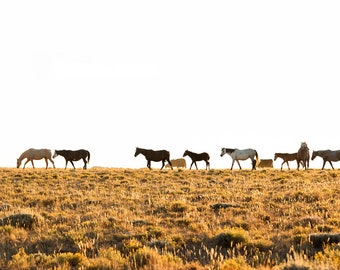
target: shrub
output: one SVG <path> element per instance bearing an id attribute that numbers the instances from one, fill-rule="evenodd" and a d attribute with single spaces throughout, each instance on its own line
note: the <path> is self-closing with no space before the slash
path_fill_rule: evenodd
<path id="1" fill-rule="evenodd" d="M 340 242 L 340 234 L 333 233 L 335 234 L 327 233 L 322 233 L 318 234 L 310 234 L 309 236 L 309 240 L 312 245 L 316 248 L 322 248 L 323 246 L 327 244 L 331 244 L 335 243 L 336 244 Z"/>
<path id="2" fill-rule="evenodd" d="M 184 212 L 188 210 L 189 208 L 190 207 L 183 202 L 177 201 L 174 202 L 172 202 L 170 206 L 170 210 L 173 212 L 183 213 Z"/>
<path id="3" fill-rule="evenodd" d="M 14 214 L 4 218 L 0 221 L 0 225 L 10 225 L 14 227 L 19 227 L 27 229 L 32 229 L 40 223 L 42 219 L 40 216 L 31 214 L 27 214 L 17 213 L 19 214 Z"/>
<path id="4" fill-rule="evenodd" d="M 237 228 L 230 228 L 221 233 L 214 237 L 214 239 L 215 245 L 224 248 L 231 248 L 238 244 L 243 244 L 247 243 L 248 239 L 247 233 L 243 229 Z"/>

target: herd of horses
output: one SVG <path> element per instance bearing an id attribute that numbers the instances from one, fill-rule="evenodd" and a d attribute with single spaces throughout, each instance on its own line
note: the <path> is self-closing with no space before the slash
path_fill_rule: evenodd
<path id="1" fill-rule="evenodd" d="M 75 170 L 74 160 L 75 161 L 83 160 L 84 164 L 83 169 L 87 169 L 87 165 L 90 160 L 90 152 L 84 149 L 76 150 L 55 150 L 53 155 L 51 149 L 38 149 L 30 148 L 22 153 L 17 160 L 17 169 L 21 166 L 22 161 L 26 158 L 23 169 L 29 161 L 34 169 L 34 164 L 33 160 L 39 160 L 44 159 L 46 164 L 46 170 L 48 167 L 48 161 L 50 161 L 55 169 L 55 165 L 53 159 L 60 155 L 66 160 L 65 170 L 69 161 Z M 200 161 L 205 161 L 206 166 L 206 170 L 210 169 L 210 158 L 209 154 L 205 152 L 201 153 L 195 153 L 188 150 L 185 151 L 182 159 L 170 160 L 170 152 L 166 150 L 157 150 L 145 149 L 137 147 L 134 156 L 137 157 L 140 153 L 147 159 L 147 168 L 151 169 L 151 162 L 162 162 L 161 170 L 165 166 L 173 169 L 173 165 L 176 167 L 186 167 L 186 163 L 184 157 L 188 156 L 191 160 L 190 171 L 193 165 L 198 169 L 197 162 Z M 256 170 L 256 167 L 273 167 L 273 160 L 260 160 L 257 151 L 250 148 L 241 150 L 234 148 L 222 148 L 220 156 L 227 154 L 232 158 L 232 164 L 230 169 L 232 170 L 235 162 L 237 163 L 240 169 L 242 169 L 239 161 L 243 161 L 249 159 L 251 160 L 252 170 Z M 303 142 L 296 153 L 275 153 L 274 160 L 280 157 L 283 161 L 281 165 L 281 170 L 283 170 L 283 165 L 286 164 L 289 170 L 289 162 L 293 161 L 297 161 L 297 169 L 299 170 L 301 165 L 306 171 L 309 167 L 310 153 L 307 143 Z M 334 168 L 332 162 L 336 162 L 340 160 L 340 150 L 320 150 L 318 151 L 313 151 L 312 154 L 311 160 L 313 160 L 318 156 L 323 159 L 322 169 L 323 169 L 328 161 L 333 170 Z"/>
<path id="2" fill-rule="evenodd" d="M 147 167 L 151 170 L 151 161 L 157 162 L 162 161 L 162 165 L 161 170 L 165 166 L 165 162 L 168 162 L 167 166 L 173 169 L 173 163 L 180 164 L 176 167 L 186 167 L 186 163 L 184 159 L 170 160 L 170 152 L 166 150 L 160 150 L 156 151 L 148 149 L 140 148 L 136 147 L 135 157 L 140 154 L 144 155 L 147 161 Z M 283 165 L 286 163 L 289 170 L 290 170 L 289 163 L 291 161 L 296 161 L 298 171 L 301 165 L 306 171 L 309 167 L 310 153 L 307 143 L 303 142 L 297 152 L 293 153 L 275 153 L 274 160 L 280 157 L 283 161 L 281 165 L 281 170 L 283 170 Z M 227 154 L 232 158 L 231 170 L 232 170 L 235 162 L 235 160 L 241 170 L 242 169 L 239 161 L 243 161 L 249 159 L 251 160 L 252 170 L 256 170 L 256 167 L 261 164 L 257 151 L 250 148 L 241 150 L 233 148 L 222 148 L 220 156 Z M 313 151 L 312 154 L 311 160 L 313 160 L 318 156 L 323 159 L 323 164 L 322 169 L 324 169 L 326 163 L 329 162 L 333 170 L 334 168 L 332 162 L 340 161 L 340 150 L 333 151 L 331 150 L 320 150 L 318 151 Z M 196 161 L 205 161 L 206 165 L 206 169 L 210 169 L 210 165 L 209 161 L 210 157 L 208 153 L 205 152 L 201 153 L 196 153 L 186 150 L 182 157 L 189 156 L 192 162 L 189 169 L 191 169 L 194 163 L 197 170 L 198 169 Z M 273 160 L 265 160 L 262 164 L 267 164 L 262 167 L 273 167 Z"/>
<path id="3" fill-rule="evenodd" d="M 75 170 L 75 167 L 73 161 L 77 161 L 82 159 L 84 163 L 83 169 L 87 169 L 87 164 L 90 160 L 90 152 L 86 150 L 82 149 L 73 151 L 74 150 L 55 150 L 53 157 L 50 149 L 38 149 L 30 148 L 22 153 L 17 160 L 17 168 L 19 168 L 23 160 L 26 159 L 25 164 L 24 162 L 23 169 L 29 161 L 31 163 L 33 168 L 35 168 L 33 160 L 39 160 L 44 159 L 46 164 L 46 170 L 48 167 L 48 160 L 52 163 L 54 169 L 55 165 L 52 157 L 55 158 L 58 156 L 63 156 L 66 162 L 65 168 L 66 170 L 68 162 L 70 162 Z"/>

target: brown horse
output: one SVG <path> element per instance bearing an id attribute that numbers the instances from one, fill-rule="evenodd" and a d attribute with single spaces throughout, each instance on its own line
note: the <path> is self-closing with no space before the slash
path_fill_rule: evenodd
<path id="1" fill-rule="evenodd" d="M 190 171 L 194 163 L 196 167 L 198 170 L 197 163 L 195 162 L 204 160 L 206 163 L 206 170 L 207 170 L 209 166 L 209 171 L 210 169 L 210 165 L 209 161 L 210 157 L 208 153 L 205 152 L 201 153 L 196 153 L 186 150 L 183 155 L 183 157 L 188 156 L 192 159 L 192 162 L 190 166 Z"/>
<path id="2" fill-rule="evenodd" d="M 23 159 L 27 159 L 25 163 L 24 164 L 23 168 L 25 168 L 26 164 L 30 161 L 31 161 L 32 167 L 35 168 L 34 165 L 33 160 L 36 160 L 45 159 L 46 165 L 46 170 L 48 167 L 48 160 L 50 160 L 53 165 L 54 169 L 55 167 L 54 162 L 52 159 L 52 154 L 50 149 L 36 149 L 30 148 L 21 154 L 19 158 L 17 160 L 17 168 L 19 168 Z"/>
<path id="3" fill-rule="evenodd" d="M 312 154 L 312 158 L 310 159 L 314 160 L 316 156 L 321 156 L 319 157 L 323 158 L 323 163 L 322 170 L 323 170 L 326 163 L 328 161 L 334 171 L 334 168 L 332 164 L 332 160 L 333 161 L 335 162 L 340 160 L 340 150 L 334 150 L 336 151 L 328 150 L 319 150 L 317 151 L 313 151 Z"/>
<path id="4" fill-rule="evenodd" d="M 66 161 L 65 169 L 67 168 L 67 164 L 69 160 L 73 167 L 75 170 L 75 167 L 73 161 L 77 161 L 81 159 L 83 160 L 84 164 L 83 169 L 87 169 L 87 163 L 89 163 L 90 159 L 90 152 L 86 150 L 82 149 L 74 151 L 72 150 L 55 150 L 53 157 L 54 158 L 58 156 L 59 155 L 64 157 Z"/>
<path id="5" fill-rule="evenodd" d="M 302 166 L 306 171 L 309 167 L 309 162 L 310 156 L 309 149 L 306 142 L 302 142 L 301 145 L 301 146 L 297 153 L 297 168 L 299 171 L 300 161 L 302 164 Z"/>
<path id="6" fill-rule="evenodd" d="M 144 155 L 147 161 L 147 166 L 151 171 L 151 161 L 153 161 L 157 162 L 162 161 L 162 165 L 161 170 L 162 170 L 165 164 L 165 161 L 167 161 L 172 169 L 173 169 L 172 164 L 170 160 L 170 155 L 169 151 L 165 150 L 160 150 L 156 151 L 147 149 L 139 148 L 137 146 L 136 151 L 134 156 L 136 157 L 140 154 Z"/>
<path id="7" fill-rule="evenodd" d="M 284 163 L 287 163 L 288 168 L 290 171 L 289 162 L 289 161 L 293 161 L 296 160 L 297 162 L 297 153 L 275 153 L 274 158 L 275 161 L 278 157 L 279 158 L 283 159 L 283 161 L 281 165 L 281 171 L 282 171 Z"/>

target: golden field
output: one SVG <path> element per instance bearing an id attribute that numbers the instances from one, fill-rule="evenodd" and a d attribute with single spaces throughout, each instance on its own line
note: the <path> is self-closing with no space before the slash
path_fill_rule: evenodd
<path id="1" fill-rule="evenodd" d="M 93 168 L 88 170 L 54 169 L 22 169 L 2 168 L 0 186 L 0 269 L 7 269 L 340 269 L 340 170 L 281 171 L 273 169 L 252 171 L 248 170 L 166 170 Z"/>

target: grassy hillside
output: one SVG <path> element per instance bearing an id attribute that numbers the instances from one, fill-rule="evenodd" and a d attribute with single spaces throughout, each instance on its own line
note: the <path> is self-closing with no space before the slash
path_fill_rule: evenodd
<path id="1" fill-rule="evenodd" d="M 11 269 L 215 269 L 306 269 L 340 269 L 340 247 L 338 243 L 340 230 L 340 171 L 322 170 L 297 171 L 261 170 L 256 171 L 204 170 L 178 170 L 116 169 L 94 168 L 89 170 L 39 169 L 0 169 L 0 236 L 0 268 Z M 313 242 L 308 238 L 311 234 Z"/>

